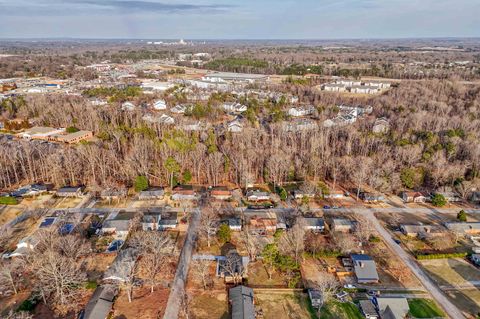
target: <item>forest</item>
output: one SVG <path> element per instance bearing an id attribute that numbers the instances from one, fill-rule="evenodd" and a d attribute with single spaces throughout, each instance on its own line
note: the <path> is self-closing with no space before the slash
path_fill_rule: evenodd
<path id="1" fill-rule="evenodd" d="M 265 114 L 267 108 L 284 112 L 286 106 L 260 103 L 254 99 L 248 101 L 251 110 L 249 126 L 240 134 L 225 133 L 212 128 L 202 132 L 188 132 L 172 127 L 142 121 L 142 111 L 124 112 L 115 104 L 104 107 L 96 107 L 89 104 L 86 98 L 79 96 L 39 95 L 2 102 L 0 110 L 4 118 L 35 119 L 37 125 L 48 125 L 56 127 L 74 127 L 94 131 L 98 140 L 71 147 L 4 139 L 0 139 L 0 188 L 9 189 L 21 183 L 50 182 L 59 185 L 87 185 L 93 189 L 122 185 L 131 186 L 137 176 L 146 176 L 151 185 L 169 185 L 172 177 L 175 183 L 189 182 L 212 185 L 228 182 L 243 186 L 248 182 L 269 182 L 280 184 L 288 181 L 327 180 L 336 183 L 350 183 L 368 186 L 381 192 L 396 192 L 405 188 L 417 189 L 450 186 L 461 188 L 478 184 L 480 149 L 478 141 L 480 130 L 480 85 L 449 80 L 404 81 L 397 87 L 381 95 L 367 98 L 347 98 L 315 91 L 306 86 L 283 84 L 275 88 L 281 92 L 296 94 L 303 103 L 313 103 L 318 111 L 317 119 L 321 120 L 335 114 L 337 104 L 373 105 L 373 115 L 348 126 L 318 129 L 294 133 L 285 131 L 281 121 L 275 121 Z M 223 97 L 218 95 L 206 105 L 210 112 L 198 112 L 208 122 L 222 112 L 218 107 Z M 375 117 L 387 117 L 392 128 L 386 134 L 374 134 L 371 130 Z"/>

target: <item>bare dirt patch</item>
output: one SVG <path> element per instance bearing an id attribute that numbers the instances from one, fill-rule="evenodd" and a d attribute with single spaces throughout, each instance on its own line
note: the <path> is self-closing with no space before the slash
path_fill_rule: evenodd
<path id="1" fill-rule="evenodd" d="M 114 312 L 112 318 L 132 319 L 136 318 L 149 319 L 154 319 L 161 318 L 164 312 L 170 291 L 167 289 L 161 289 L 157 288 L 152 294 L 147 286 L 146 287 L 134 289 L 132 302 L 129 304 L 126 292 L 121 291 L 113 306 Z"/>

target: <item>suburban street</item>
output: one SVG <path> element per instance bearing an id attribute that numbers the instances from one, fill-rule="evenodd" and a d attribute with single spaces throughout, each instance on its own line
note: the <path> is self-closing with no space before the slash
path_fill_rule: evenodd
<path id="1" fill-rule="evenodd" d="M 425 288 L 432 296 L 436 301 L 444 310 L 449 317 L 453 319 L 460 319 L 465 317 L 462 313 L 445 295 L 440 289 L 421 268 L 417 263 L 412 256 L 405 252 L 401 246 L 394 242 L 391 236 L 383 227 L 375 216 L 371 210 L 363 215 L 372 223 L 376 230 L 383 238 L 385 242 L 405 263 L 420 281 Z"/>
<path id="2" fill-rule="evenodd" d="M 163 319 L 169 319 L 178 318 L 180 308 L 185 289 L 185 283 L 187 279 L 190 261 L 191 261 L 193 248 L 197 237 L 197 229 L 200 222 L 201 214 L 201 209 L 199 207 L 193 211 L 191 218 L 190 223 L 185 241 L 179 260 L 174 280 L 172 284 L 171 290 Z"/>

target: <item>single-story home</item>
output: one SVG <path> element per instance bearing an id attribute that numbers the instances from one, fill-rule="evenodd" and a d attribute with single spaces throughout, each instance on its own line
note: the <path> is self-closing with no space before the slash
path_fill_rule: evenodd
<path id="1" fill-rule="evenodd" d="M 127 281 L 127 277 L 131 272 L 138 258 L 138 254 L 134 248 L 128 248 L 119 251 L 115 259 L 105 272 L 103 279 L 104 281 L 123 282 Z"/>
<path id="2" fill-rule="evenodd" d="M 61 197 L 82 197 L 83 195 L 83 189 L 81 186 L 73 187 L 66 186 L 61 188 L 56 191 L 56 196 Z"/>
<path id="3" fill-rule="evenodd" d="M 381 202 L 385 200 L 384 196 L 380 194 L 373 193 L 367 192 L 361 192 L 359 195 L 360 199 L 366 202 Z"/>
<path id="4" fill-rule="evenodd" d="M 142 229 L 145 231 L 150 231 L 157 230 L 158 228 L 158 223 L 161 217 L 160 218 L 160 214 L 154 213 L 145 213 L 142 217 Z"/>
<path id="5" fill-rule="evenodd" d="M 255 319 L 256 315 L 254 305 L 254 296 L 253 289 L 242 285 L 229 289 L 229 301 L 231 308 L 231 319 Z"/>
<path id="6" fill-rule="evenodd" d="M 232 198 L 232 193 L 227 187 L 223 186 L 219 186 L 215 187 L 212 187 L 210 190 L 210 196 L 216 199 L 221 200 L 227 200 L 231 198 Z"/>
<path id="7" fill-rule="evenodd" d="M 226 283 L 230 283 L 234 282 L 234 277 L 245 279 L 247 275 L 246 272 L 249 261 L 249 256 L 242 256 L 238 253 L 236 249 L 232 249 L 227 252 L 225 256 L 219 256 L 217 259 L 216 275 L 224 279 Z"/>
<path id="8" fill-rule="evenodd" d="M 270 193 L 265 191 L 255 190 L 251 190 L 246 193 L 246 197 L 248 201 L 256 202 L 261 201 L 267 201 L 271 200 Z"/>
<path id="9" fill-rule="evenodd" d="M 480 234 L 480 222 L 448 222 L 444 223 L 444 225 L 447 229 L 453 232 L 460 234 Z"/>
<path id="10" fill-rule="evenodd" d="M 376 283 L 379 281 L 379 277 L 376 268 L 375 262 L 372 257 L 362 254 L 351 254 L 351 258 L 354 268 L 354 272 L 358 283 Z"/>
<path id="11" fill-rule="evenodd" d="M 412 203 L 410 202 L 417 203 L 424 203 L 429 200 L 430 196 L 427 194 L 421 192 L 405 191 L 401 193 L 401 196 L 402 200 L 406 203 Z"/>
<path id="12" fill-rule="evenodd" d="M 325 223 L 323 218 L 318 218 L 314 217 L 312 218 L 304 218 L 305 226 L 303 227 L 307 230 L 319 231 L 323 231 L 325 228 Z"/>
<path id="13" fill-rule="evenodd" d="M 293 193 L 294 198 L 297 199 L 301 199 L 305 197 L 308 198 L 313 198 L 315 197 L 315 193 L 314 191 L 310 192 L 299 190 L 294 190 Z"/>
<path id="14" fill-rule="evenodd" d="M 198 198 L 197 194 L 193 188 L 194 187 L 188 186 L 178 186 L 173 189 L 171 199 L 175 201 L 188 200 L 195 200 Z"/>
<path id="15" fill-rule="evenodd" d="M 354 227 L 354 222 L 348 219 L 342 218 L 333 218 L 331 224 L 331 229 L 336 232 L 344 232 L 344 233 L 353 231 Z"/>
<path id="16" fill-rule="evenodd" d="M 235 217 L 231 217 L 222 221 L 222 223 L 227 224 L 232 231 L 241 231 L 242 229 L 242 222 L 241 218 Z"/>
<path id="17" fill-rule="evenodd" d="M 111 286 L 101 286 L 97 287 L 85 308 L 85 311 L 82 318 L 85 319 L 105 319 L 109 318 L 112 309 L 113 303 L 118 291 L 115 287 Z"/>
<path id="18" fill-rule="evenodd" d="M 411 237 L 417 237 L 421 238 L 441 236 L 445 234 L 446 230 L 445 228 L 440 226 L 434 225 L 408 225 L 402 224 L 404 225 L 400 225 L 400 229 L 404 235 Z"/>
<path id="19" fill-rule="evenodd" d="M 163 199 L 164 195 L 164 189 L 161 187 L 151 187 L 147 189 L 139 192 L 138 197 L 139 200 L 150 200 Z"/>
<path id="20" fill-rule="evenodd" d="M 374 298 L 374 302 L 377 306 L 377 308 L 381 318 L 396 319 L 403 319 L 406 317 L 410 310 L 407 299 L 399 297 L 378 297 Z"/>
<path id="21" fill-rule="evenodd" d="M 162 231 L 170 229 L 175 229 L 178 225 L 178 214 L 175 212 L 168 212 L 170 213 L 165 213 L 160 216 L 160 220 L 158 222 L 158 230 Z"/>
<path id="22" fill-rule="evenodd" d="M 120 211 L 119 213 L 114 212 L 110 214 L 104 222 L 102 226 L 101 233 L 104 234 L 108 234 L 112 233 L 119 237 L 123 238 L 127 236 L 129 232 L 132 225 L 132 220 L 134 217 L 135 213 L 133 212 Z"/>
<path id="23" fill-rule="evenodd" d="M 443 196 L 447 201 L 448 202 L 458 202 L 462 201 L 462 198 L 456 193 L 452 191 L 437 191 L 432 194 L 434 195 L 438 194 Z"/>
<path id="24" fill-rule="evenodd" d="M 25 197 L 38 195 L 43 193 L 47 193 L 48 189 L 46 185 L 35 184 L 31 184 L 33 185 L 29 185 L 21 187 L 11 193 L 11 196 L 16 197 Z"/>
<path id="25" fill-rule="evenodd" d="M 368 300 L 360 300 L 359 302 L 359 306 L 361 311 L 363 315 L 366 319 L 378 319 L 379 317 L 374 304 L 373 304 L 371 300 L 367 299 Z"/>
<path id="26" fill-rule="evenodd" d="M 312 307 L 318 309 L 323 305 L 323 296 L 321 292 L 321 291 L 314 289 L 308 289 L 308 293 L 311 303 Z"/>

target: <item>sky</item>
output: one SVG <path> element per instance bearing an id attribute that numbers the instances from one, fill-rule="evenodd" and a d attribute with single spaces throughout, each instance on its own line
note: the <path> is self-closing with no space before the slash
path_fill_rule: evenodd
<path id="1" fill-rule="evenodd" d="M 183 39 L 342 39 L 365 38 L 418 38 L 441 37 L 480 37 L 480 0 L 261 0 L 0 0 L 0 38 L 66 38 Z"/>

